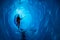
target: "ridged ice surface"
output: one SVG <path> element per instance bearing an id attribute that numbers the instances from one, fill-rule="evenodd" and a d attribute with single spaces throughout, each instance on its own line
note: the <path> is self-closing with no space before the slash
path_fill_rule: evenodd
<path id="1" fill-rule="evenodd" d="M 25 40 L 60 40 L 60 1 L 58 0 L 8 0 L 10 1 L 6 0 L 3 2 L 4 1 L 0 2 L 1 3 L 0 10 L 0 40 L 22 40 L 22 32 L 21 34 L 22 30 L 21 30 L 22 28 L 25 33 L 24 36 L 25 34 Z M 19 30 L 15 23 L 17 21 L 13 21 L 15 20 L 15 16 L 18 14 L 20 17 L 21 18 L 22 18 L 20 25 L 20 26 Z"/>

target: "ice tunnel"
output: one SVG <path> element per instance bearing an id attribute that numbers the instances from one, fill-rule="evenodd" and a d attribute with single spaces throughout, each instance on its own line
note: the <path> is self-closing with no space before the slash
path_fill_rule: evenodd
<path id="1" fill-rule="evenodd" d="M 59 40 L 60 38 L 60 31 L 59 33 L 60 27 L 60 18 L 59 20 L 60 14 L 59 15 L 60 11 L 59 13 L 60 9 L 60 4 L 59 3 L 60 1 L 56 0 L 6 0 L 3 2 L 2 0 L 0 3 L 1 3 L 0 10 L 0 15 L 1 13 L 0 18 L 0 33 L 1 31 L 0 36 L 0 40 Z"/>

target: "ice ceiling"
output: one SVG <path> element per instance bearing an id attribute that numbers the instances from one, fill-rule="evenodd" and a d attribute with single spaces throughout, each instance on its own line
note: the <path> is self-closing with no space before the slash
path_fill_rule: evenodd
<path id="1" fill-rule="evenodd" d="M 20 28 L 19 30 L 22 29 L 27 33 L 25 33 L 26 37 L 26 40 L 59 40 L 60 38 L 59 39 L 60 35 L 60 31 L 59 33 L 60 27 L 60 18 L 59 20 L 60 15 L 59 12 L 60 14 L 59 10 L 60 11 L 59 7 L 60 7 L 58 3 L 60 3 L 58 1 L 54 0 L 12 0 L 14 1 L 11 0 L 6 2 L 5 1 L 5 5 L 4 3 L 2 4 L 3 12 L 3 18 L 4 19 L 0 18 L 1 20 L 0 21 L 1 21 L 0 25 L 1 23 L 1 28 L 2 32 L 1 32 L 3 36 L 2 35 L 2 39 L 0 35 L 1 40 L 20 40 L 21 36 L 21 32 L 18 32 L 18 29 L 14 22 L 14 19 L 17 14 L 19 14 L 20 18 L 22 18 Z"/>

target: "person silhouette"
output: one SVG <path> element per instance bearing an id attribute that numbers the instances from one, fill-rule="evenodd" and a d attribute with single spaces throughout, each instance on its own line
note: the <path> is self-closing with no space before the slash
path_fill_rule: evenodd
<path id="1" fill-rule="evenodd" d="M 16 15 L 14 21 L 15 19 L 15 23 L 18 28 L 19 32 L 22 32 L 21 33 L 21 40 L 26 40 L 25 35 L 25 31 L 22 29 L 19 30 L 20 26 L 20 21 L 21 23 L 22 17 L 21 19 L 19 15 Z M 20 30 L 21 30 L 22 31 L 20 31 Z"/>
<path id="2" fill-rule="evenodd" d="M 16 19 L 16 23 L 18 24 L 16 24 L 18 27 L 19 30 L 21 20 L 23 19 L 19 17 L 21 16 L 18 15 Z"/>
<path id="3" fill-rule="evenodd" d="M 15 15 L 14 22 L 18 29 L 20 28 L 20 25 L 22 18 L 20 18 L 19 14 L 17 15 Z"/>

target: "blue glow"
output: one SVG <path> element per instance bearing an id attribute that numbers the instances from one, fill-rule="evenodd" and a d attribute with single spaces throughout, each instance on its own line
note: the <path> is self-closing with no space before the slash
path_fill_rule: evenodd
<path id="1" fill-rule="evenodd" d="M 0 36 L 0 40 L 20 40 L 22 36 L 20 35 L 22 34 L 21 31 L 22 28 L 24 32 L 25 31 L 26 40 L 59 40 L 60 38 L 60 30 L 59 32 L 60 28 L 60 3 L 59 5 L 60 2 L 55 0 L 8 0 L 1 3 L 2 2 L 0 2 L 2 5 L 1 4 L 0 8 L 1 6 L 0 11 L 1 9 L 0 14 L 1 14 L 0 17 L 0 33 L 1 31 Z M 20 26 L 20 29 L 18 29 L 18 28 L 14 22 L 14 19 L 16 15 L 20 15 L 18 16 L 23 19 L 21 21 L 20 24 L 21 22 Z"/>
<path id="2" fill-rule="evenodd" d="M 12 30 L 16 33 L 18 31 L 18 27 L 14 24 L 14 19 L 15 15 L 20 14 L 18 15 L 22 18 L 21 22 L 20 29 L 24 29 L 22 30 L 26 31 L 26 35 L 29 34 L 31 35 L 28 35 L 29 37 L 26 38 L 32 37 L 31 36 L 33 37 L 36 36 L 34 37 L 38 36 L 38 31 L 41 26 L 40 27 L 41 21 L 42 21 L 45 14 L 46 13 L 42 11 L 45 11 L 45 8 L 43 8 L 47 5 L 40 3 L 39 6 L 40 4 L 39 8 L 36 1 L 34 5 L 30 5 L 30 2 L 28 5 L 28 2 L 21 1 L 23 2 L 20 4 L 18 4 L 20 3 L 16 1 L 13 8 L 11 8 L 11 11 L 8 12 L 8 16 L 9 14 L 8 18 L 8 22 Z M 47 22 L 48 24 L 48 19 Z M 17 34 L 19 34 L 18 32 Z M 31 1 L 31 3 L 32 3 L 32 2 Z M 12 10 L 12 9 L 13 9 L 14 10 Z M 46 20 L 45 19 L 45 21 L 46 21 Z M 46 23 L 46 25 L 47 25 L 47 24 Z M 27 39 L 27 40 L 28 40 L 29 39 Z"/>
<path id="3" fill-rule="evenodd" d="M 11 26 L 14 25 L 13 26 L 12 28 L 16 28 L 13 30 L 17 29 L 18 30 L 17 26 L 14 24 L 14 19 L 15 15 L 20 14 L 18 15 L 22 18 L 20 26 L 20 30 L 21 28 L 25 30 L 28 29 L 32 21 L 32 17 L 28 10 L 27 10 L 22 7 L 20 8 L 18 8 L 15 10 L 14 11 L 8 18 L 8 21 Z M 12 20 L 11 21 L 11 19 L 12 19 Z M 13 25 L 11 25 L 11 24 L 12 24 Z"/>

